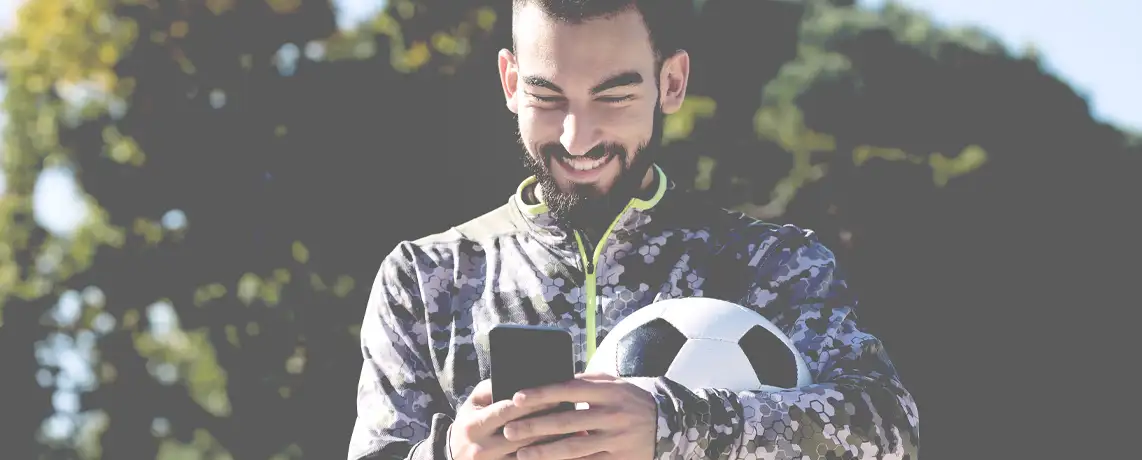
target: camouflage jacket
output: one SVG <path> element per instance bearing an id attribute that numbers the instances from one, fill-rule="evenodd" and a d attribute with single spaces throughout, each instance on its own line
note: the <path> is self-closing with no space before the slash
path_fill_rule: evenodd
<path id="1" fill-rule="evenodd" d="M 350 443 L 349 459 L 379 458 L 448 459 L 447 430 L 456 409 L 479 381 L 490 376 L 483 333 L 497 323 L 550 324 L 566 328 L 574 338 L 577 370 L 581 371 L 597 345 L 614 325 L 635 310 L 658 300 L 688 296 L 716 297 L 752 308 L 782 328 L 804 355 L 816 383 L 800 389 L 775 393 L 735 392 L 714 388 L 693 391 L 662 377 L 641 383 L 655 396 L 659 418 L 655 459 L 708 459 L 825 458 L 918 458 L 918 411 L 880 341 L 859 327 L 853 309 L 856 303 L 839 272 L 833 254 L 808 231 L 788 225 L 767 224 L 737 213 L 702 205 L 674 187 L 658 168 L 654 195 L 632 200 L 594 246 L 579 232 L 557 227 L 543 203 L 526 203 L 534 178 L 524 181 L 504 206 L 455 228 L 412 242 L 402 242 L 383 260 L 368 302 L 361 331 L 363 362 L 357 394 L 357 416 Z"/>

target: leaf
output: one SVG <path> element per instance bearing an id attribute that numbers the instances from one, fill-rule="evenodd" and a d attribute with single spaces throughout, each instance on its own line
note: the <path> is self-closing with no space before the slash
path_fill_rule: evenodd
<path id="1" fill-rule="evenodd" d="M 299 241 L 295 241 L 292 246 L 292 254 L 294 259 L 298 262 L 303 264 L 307 262 L 309 258 L 309 252 L 305 245 Z"/>

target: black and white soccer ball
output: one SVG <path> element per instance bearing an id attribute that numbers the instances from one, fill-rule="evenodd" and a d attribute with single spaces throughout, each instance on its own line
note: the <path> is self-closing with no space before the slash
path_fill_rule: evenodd
<path id="1" fill-rule="evenodd" d="M 659 301 L 641 308 L 619 322 L 599 345 L 586 368 L 587 373 L 602 373 L 618 377 L 666 377 L 690 389 L 719 388 L 735 391 L 776 391 L 799 388 L 811 384 L 812 380 L 807 364 L 790 339 L 775 325 L 757 312 L 733 303 L 711 298 L 689 297 Z"/>

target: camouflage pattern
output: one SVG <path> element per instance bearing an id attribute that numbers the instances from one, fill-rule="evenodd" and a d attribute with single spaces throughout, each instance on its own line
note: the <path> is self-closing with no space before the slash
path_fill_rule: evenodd
<path id="1" fill-rule="evenodd" d="M 773 393 L 704 389 L 694 391 L 662 377 L 636 382 L 653 393 L 659 408 L 655 459 L 918 458 L 918 411 L 878 338 L 859 329 L 853 309 L 857 305 L 839 272 L 833 254 L 807 230 L 761 222 L 741 214 L 704 205 L 679 190 L 658 170 L 659 194 L 624 211 L 604 244 L 595 268 L 599 343 L 613 326 L 634 311 L 655 301 L 688 296 L 714 297 L 744 305 L 764 315 L 785 331 L 808 361 L 815 384 L 802 389 Z M 494 324 L 513 323 L 557 325 L 570 331 L 575 341 L 577 371 L 586 368 L 585 268 L 573 235 L 557 226 L 544 206 L 526 203 L 534 180 L 529 178 L 503 207 L 446 232 L 399 244 L 381 264 L 360 330 L 364 361 L 358 389 L 358 415 L 350 443 L 349 458 L 448 458 L 446 439 L 451 418 L 478 382 L 489 377 L 485 334 Z"/>

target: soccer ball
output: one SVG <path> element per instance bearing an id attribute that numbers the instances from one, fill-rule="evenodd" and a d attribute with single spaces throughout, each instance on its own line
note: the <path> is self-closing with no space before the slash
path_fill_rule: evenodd
<path id="1" fill-rule="evenodd" d="M 813 383 L 807 364 L 788 337 L 763 316 L 743 306 L 713 298 L 691 297 L 659 301 L 641 308 L 619 322 L 601 343 L 585 369 L 589 373 L 601 373 L 619 377 L 666 377 L 690 389 L 717 388 L 735 391 L 778 391 L 802 387 Z"/>

